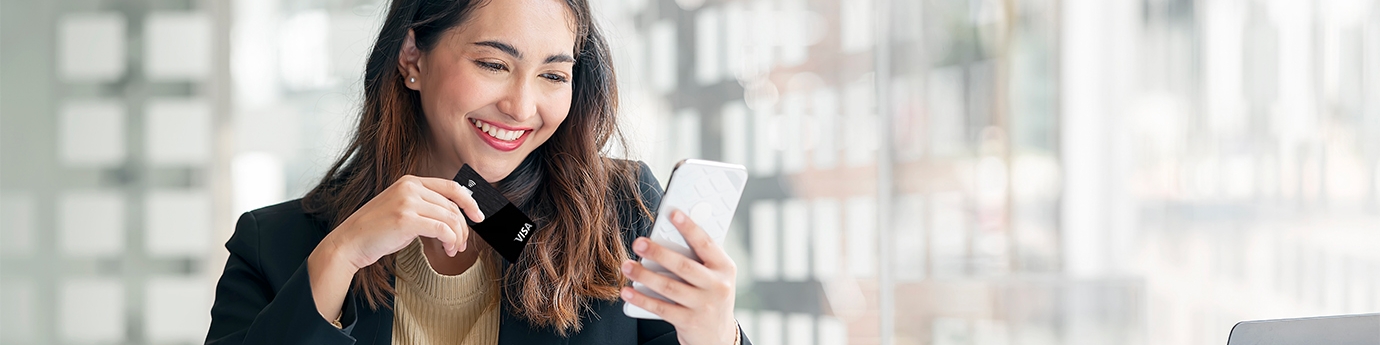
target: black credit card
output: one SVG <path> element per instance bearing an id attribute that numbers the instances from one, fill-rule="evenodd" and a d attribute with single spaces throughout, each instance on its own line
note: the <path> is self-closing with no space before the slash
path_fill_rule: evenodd
<path id="1" fill-rule="evenodd" d="M 497 189 L 492 186 L 467 164 L 464 164 L 453 180 L 471 190 L 472 194 L 485 218 L 482 223 L 476 223 L 466 218 L 468 225 L 484 240 L 505 259 L 510 262 L 516 262 L 528 242 L 537 230 L 533 221 L 513 204 Z"/>

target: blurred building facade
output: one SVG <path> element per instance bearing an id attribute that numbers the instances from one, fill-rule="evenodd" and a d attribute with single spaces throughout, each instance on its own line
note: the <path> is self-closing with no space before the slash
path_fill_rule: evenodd
<path id="1" fill-rule="evenodd" d="M 631 157 L 647 161 L 663 182 L 679 158 L 703 158 L 745 164 L 752 175 L 726 246 L 740 267 L 737 317 L 757 344 L 1217 344 L 1239 320 L 1380 311 L 1380 135 L 1380 4 L 1373 0 L 1289 1 L 1263 0 L 603 0 L 592 2 L 614 48 Z M 1 200 L 0 343 L 200 343 L 213 289 L 226 253 L 221 247 L 240 212 L 303 195 L 337 154 L 358 110 L 363 63 L 387 4 L 377 0 L 188 0 L 4 2 L 0 15 Z"/>

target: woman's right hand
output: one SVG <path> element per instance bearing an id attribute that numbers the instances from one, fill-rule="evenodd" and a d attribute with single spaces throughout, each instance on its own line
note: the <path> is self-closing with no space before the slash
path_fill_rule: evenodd
<path id="1" fill-rule="evenodd" d="M 397 252 L 405 247 L 418 237 L 430 237 L 440 241 L 449 257 L 465 250 L 469 232 L 464 218 L 467 214 L 474 222 L 482 222 L 484 218 L 470 191 L 452 180 L 405 175 L 352 214 L 327 236 L 322 242 L 329 242 L 335 246 L 336 256 L 350 263 L 356 270 L 372 264 L 383 256 Z"/>
<path id="2" fill-rule="evenodd" d="M 308 258 L 308 268 L 314 302 L 325 320 L 338 320 L 342 310 L 344 299 L 354 275 L 359 269 L 372 264 L 382 257 L 399 251 L 420 236 L 434 238 L 441 242 L 448 255 L 453 256 L 466 249 L 469 232 L 465 219 L 466 215 L 475 222 L 482 222 L 484 218 L 469 190 L 451 180 L 407 175 L 399 179 L 352 214 L 325 237 Z"/>

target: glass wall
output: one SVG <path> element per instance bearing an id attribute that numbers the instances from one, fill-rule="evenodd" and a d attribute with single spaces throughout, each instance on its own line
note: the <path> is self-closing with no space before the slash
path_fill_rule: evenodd
<path id="1" fill-rule="evenodd" d="M 739 268 L 737 318 L 756 344 L 1222 344 L 1235 321 L 1380 311 L 1380 111 L 1380 0 L 593 0 L 595 16 L 611 37 L 631 158 L 648 162 L 662 183 L 680 158 L 702 158 L 744 164 L 752 174 L 726 243 Z M 233 222 L 241 212 L 303 196 L 339 152 L 359 110 L 363 65 L 388 4 L 380 0 L 248 0 L 40 1 L 0 0 L 0 303 L 0 344 L 200 344 Z"/>
<path id="2" fill-rule="evenodd" d="M 223 32 L 227 31 L 229 9 L 219 2 L 163 1 L 5 1 L 0 6 L 0 127 L 0 342 L 7 344 L 50 344 L 125 343 L 180 344 L 199 342 L 206 332 L 214 278 L 227 255 L 219 247 L 235 220 L 224 209 L 230 199 L 226 155 L 231 97 L 223 89 L 230 78 Z"/>

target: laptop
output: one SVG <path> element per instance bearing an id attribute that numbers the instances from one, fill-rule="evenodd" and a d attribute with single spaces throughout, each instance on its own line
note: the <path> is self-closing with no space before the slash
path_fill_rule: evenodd
<path id="1" fill-rule="evenodd" d="M 1341 345 L 1380 345 L 1380 313 L 1364 314 L 1252 321 L 1239 322 L 1231 330 L 1227 345 L 1309 345 L 1318 344 Z"/>

